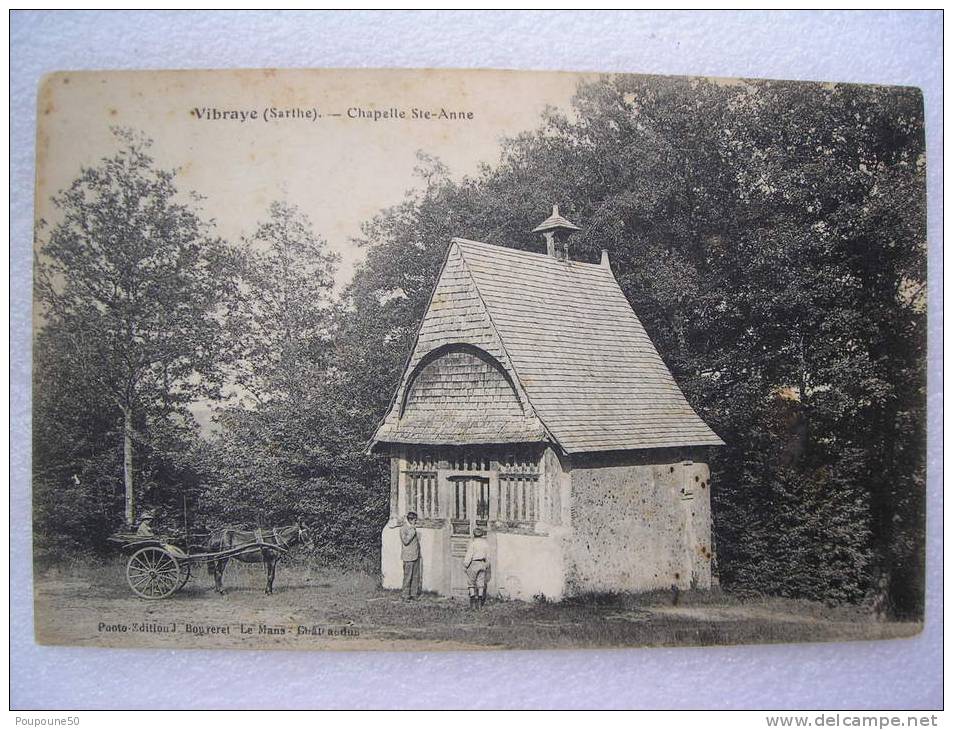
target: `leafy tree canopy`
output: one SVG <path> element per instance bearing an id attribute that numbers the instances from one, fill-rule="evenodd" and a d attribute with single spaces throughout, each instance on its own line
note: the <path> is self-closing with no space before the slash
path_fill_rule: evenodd
<path id="1" fill-rule="evenodd" d="M 716 471 L 715 520 L 723 576 L 727 583 L 839 600 L 860 600 L 874 572 L 890 573 L 896 598 L 917 595 L 921 578 L 916 567 L 922 529 L 925 321 L 925 213 L 922 102 L 917 90 L 757 81 L 729 82 L 620 76 L 581 86 L 569 115 L 550 110 L 540 128 L 505 142 L 500 161 L 473 177 L 454 182 L 440 166 L 422 160 L 422 189 L 364 226 L 367 259 L 346 293 L 338 350 L 356 401 L 366 404 L 361 436 L 369 437 L 398 379 L 452 235 L 540 252 L 543 244 L 530 232 L 556 201 L 565 215 L 584 228 L 571 240 L 572 257 L 595 262 L 606 248 L 620 285 L 694 407 L 729 444 L 712 457 Z M 789 549 L 791 539 L 814 555 L 823 575 L 804 581 L 798 551 Z"/>
<path id="2" fill-rule="evenodd" d="M 158 449 L 157 434 L 189 430 L 193 422 L 188 407 L 199 398 L 215 396 L 221 381 L 219 354 L 224 342 L 220 325 L 221 303 L 229 298 L 230 280 L 221 274 L 227 251 L 195 209 L 195 199 L 184 198 L 175 186 L 175 172 L 159 169 L 147 152 L 151 142 L 128 130 L 116 129 L 119 152 L 82 171 L 70 186 L 52 199 L 59 218 L 52 227 L 40 222 L 35 291 L 43 332 L 37 340 L 37 384 L 50 389 L 38 399 L 35 453 L 40 461 L 63 445 L 41 441 L 66 425 L 98 424 L 98 431 L 74 434 L 70 440 L 105 445 L 113 434 L 120 447 L 127 523 L 135 520 L 136 476 L 143 477 L 145 464 L 137 467 L 132 456 L 140 448 Z M 74 464 L 68 469 L 75 472 L 86 467 Z"/>

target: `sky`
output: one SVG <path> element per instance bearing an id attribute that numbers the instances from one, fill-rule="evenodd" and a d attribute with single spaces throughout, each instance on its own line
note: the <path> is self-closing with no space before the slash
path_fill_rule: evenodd
<path id="1" fill-rule="evenodd" d="M 49 197 L 69 185 L 81 169 L 118 150 L 118 143 L 109 128 L 118 125 L 140 130 L 155 141 L 151 152 L 160 168 L 179 168 L 179 188 L 204 195 L 203 213 L 214 220 L 218 234 L 231 241 L 252 233 L 274 199 L 295 204 L 310 217 L 315 229 L 341 257 L 336 285 L 345 285 L 364 252 L 350 241 L 360 234 L 361 225 L 381 209 L 398 203 L 417 182 L 413 174 L 418 149 L 439 158 L 455 177 L 477 172 L 480 164 L 498 161 L 501 139 L 536 127 L 547 104 L 567 110 L 581 74 L 490 71 L 398 70 L 235 70 L 231 71 L 90 72 L 53 74 L 45 79 L 38 98 L 37 216 L 56 221 Z"/>

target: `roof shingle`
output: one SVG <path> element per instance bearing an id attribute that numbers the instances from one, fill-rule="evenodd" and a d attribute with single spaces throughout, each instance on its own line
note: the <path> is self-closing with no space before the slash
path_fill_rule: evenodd
<path id="1" fill-rule="evenodd" d="M 517 375 L 539 419 L 567 452 L 697 445 L 720 445 L 724 443 L 691 408 L 617 283 L 608 266 L 555 259 L 549 256 L 462 239 L 454 239 Z"/>

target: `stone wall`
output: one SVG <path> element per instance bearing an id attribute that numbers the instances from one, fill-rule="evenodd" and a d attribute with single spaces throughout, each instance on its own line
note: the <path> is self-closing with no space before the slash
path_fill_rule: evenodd
<path id="1" fill-rule="evenodd" d="M 545 450 L 541 462 L 544 498 L 541 513 L 542 520 L 551 525 L 567 525 L 569 521 L 569 511 L 571 480 L 566 466 L 552 447 L 548 446 Z"/>
<path id="2" fill-rule="evenodd" d="M 693 460 L 693 454 L 661 451 L 581 460 L 571 468 L 572 488 L 571 503 L 572 539 L 568 557 L 569 590 L 573 593 L 626 591 L 636 592 L 677 586 L 681 589 L 711 587 L 711 545 L 710 478 L 707 464 Z"/>
<path id="3" fill-rule="evenodd" d="M 491 568 L 494 572 L 492 590 L 501 598 L 529 601 L 544 597 L 548 600 L 559 600 L 564 596 L 565 586 L 564 538 L 560 530 L 546 535 L 529 535 L 506 532 L 497 532 L 493 534 L 496 544 L 496 564 Z"/>

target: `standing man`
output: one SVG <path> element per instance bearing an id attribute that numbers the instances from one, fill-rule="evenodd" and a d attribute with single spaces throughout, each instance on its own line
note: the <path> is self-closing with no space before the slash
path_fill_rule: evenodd
<path id="1" fill-rule="evenodd" d="M 482 607 L 486 601 L 486 591 L 489 545 L 485 538 L 486 532 L 482 527 L 476 527 L 463 560 L 464 566 L 468 581 L 468 589 L 471 608 Z"/>
<path id="2" fill-rule="evenodd" d="M 403 562 L 403 573 L 402 596 L 404 600 L 413 600 L 418 598 L 421 592 L 421 567 L 419 539 L 416 530 L 417 514 L 411 510 L 406 517 L 406 523 L 400 528 L 401 548 L 401 558 Z"/>

